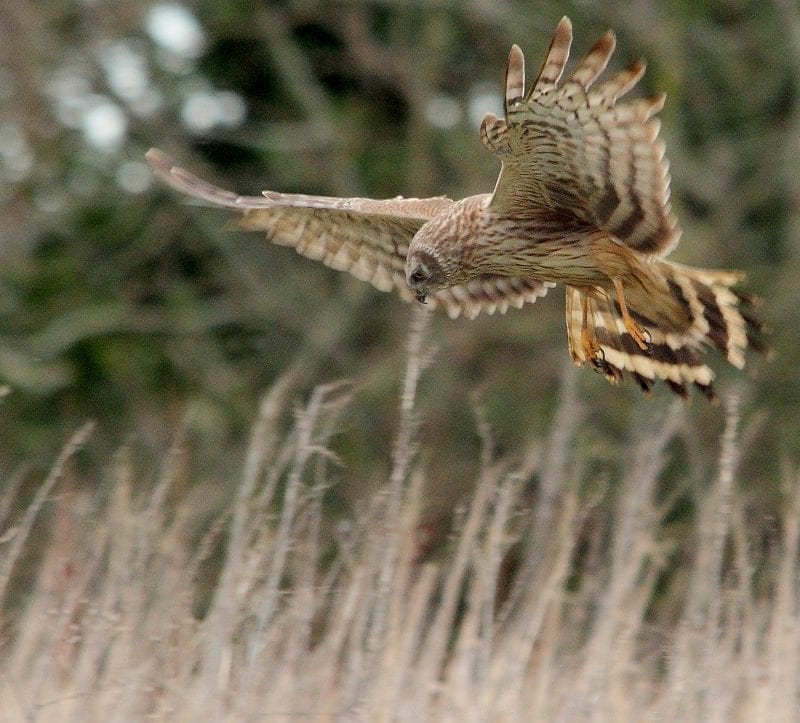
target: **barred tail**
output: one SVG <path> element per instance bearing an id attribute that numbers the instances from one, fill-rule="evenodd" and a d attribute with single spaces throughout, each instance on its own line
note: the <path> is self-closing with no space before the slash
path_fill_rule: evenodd
<path id="1" fill-rule="evenodd" d="M 618 304 L 613 295 L 599 289 L 588 291 L 567 286 L 567 327 L 570 352 L 576 364 L 591 366 L 612 382 L 617 383 L 628 373 L 647 394 L 657 379 L 663 379 L 671 390 L 686 399 L 689 386 L 694 386 L 711 400 L 716 396 L 713 387 L 714 373 L 704 359 L 705 348 L 711 346 L 723 353 L 732 365 L 742 369 L 745 363 L 745 351 L 748 347 L 761 352 L 766 351 L 761 325 L 754 313 L 755 298 L 734 288 L 744 277 L 736 272 L 695 269 L 661 260 L 654 262 L 652 269 L 659 282 L 645 291 L 641 285 L 633 284 L 626 296 L 633 317 L 645 329 L 649 348 L 642 350 L 626 329 Z"/>

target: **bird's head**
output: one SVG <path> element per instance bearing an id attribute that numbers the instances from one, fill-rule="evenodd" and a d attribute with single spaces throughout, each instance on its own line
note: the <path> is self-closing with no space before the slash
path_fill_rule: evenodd
<path id="1" fill-rule="evenodd" d="M 429 221 L 422 226 L 411 241 L 407 254 L 405 264 L 406 283 L 418 301 L 425 303 L 426 297 L 461 282 L 459 270 L 462 265 L 454 249 L 458 247 L 458 241 L 452 227 L 445 217 L 438 217 Z"/>
<path id="2" fill-rule="evenodd" d="M 448 281 L 445 269 L 435 255 L 427 251 L 419 249 L 411 249 L 407 255 L 405 268 L 407 285 L 419 302 L 425 303 L 427 296 L 451 285 Z"/>
<path id="3" fill-rule="evenodd" d="M 455 203 L 448 211 L 429 220 L 421 226 L 411 241 L 406 257 L 405 268 L 407 284 L 418 300 L 424 303 L 426 296 L 450 287 L 465 283 L 483 272 L 483 267 L 476 263 L 476 250 L 482 248 L 474 229 L 482 230 L 480 214 L 484 213 L 486 196 L 472 196 Z"/>

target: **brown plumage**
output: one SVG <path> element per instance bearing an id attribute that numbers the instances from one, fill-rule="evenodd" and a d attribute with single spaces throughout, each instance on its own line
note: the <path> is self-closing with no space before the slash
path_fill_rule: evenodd
<path id="1" fill-rule="evenodd" d="M 701 356 L 708 345 L 719 349 L 735 367 L 743 367 L 746 347 L 761 349 L 760 326 L 753 315 L 751 297 L 732 289 L 743 277 L 735 272 L 694 269 L 665 261 L 681 234 L 670 208 L 668 165 L 655 116 L 665 97 L 618 102 L 638 81 L 646 69 L 642 60 L 597 84 L 616 46 L 613 32 L 604 35 L 561 83 L 572 40 L 571 22 L 562 18 L 535 83 L 526 91 L 523 53 L 513 45 L 506 72 L 504 120 L 488 113 L 481 126 L 481 140 L 503 163 L 494 191 L 455 202 L 447 198 L 393 199 L 336 198 L 265 192 L 259 197 L 244 197 L 218 188 L 177 167 L 157 148 L 146 155 L 156 173 L 178 190 L 205 201 L 242 211 L 241 228 L 265 232 L 271 240 L 389 291 L 444 307 L 451 317 L 505 310 L 535 301 L 557 282 L 567 286 L 567 329 L 570 354 L 577 364 L 589 366 L 616 383 L 627 373 L 647 392 L 658 378 L 683 397 L 691 384 L 713 397 L 713 373 Z"/>

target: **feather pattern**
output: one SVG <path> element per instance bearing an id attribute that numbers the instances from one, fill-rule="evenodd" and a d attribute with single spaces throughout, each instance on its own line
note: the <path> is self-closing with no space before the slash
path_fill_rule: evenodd
<path id="1" fill-rule="evenodd" d="M 499 313 L 534 302 L 558 282 L 566 285 L 567 344 L 574 363 L 592 368 L 614 383 L 628 377 L 648 394 L 658 379 L 683 398 L 693 386 L 712 399 L 714 375 L 703 354 L 709 346 L 720 351 L 735 368 L 744 366 L 746 349 L 766 350 L 750 296 L 736 289 L 744 277 L 736 272 L 693 269 L 665 260 L 681 235 L 670 206 L 668 166 L 656 116 L 665 97 L 620 101 L 644 75 L 644 61 L 602 79 L 617 44 L 613 31 L 606 32 L 565 77 L 572 41 L 572 25 L 566 17 L 559 22 L 535 80 L 526 88 L 524 53 L 512 45 L 506 69 L 503 119 L 487 113 L 479 131 L 484 145 L 502 161 L 494 192 L 455 201 L 445 197 L 372 199 L 329 197 L 264 191 L 260 196 L 243 196 L 218 188 L 174 164 L 163 152 L 151 148 L 146 157 L 155 173 L 175 189 L 205 203 L 239 211 L 239 228 L 265 233 L 269 240 L 412 301 L 417 299 L 445 309 L 451 317 Z"/>
<path id="2" fill-rule="evenodd" d="M 158 176 L 176 190 L 212 205 L 235 209 L 243 214 L 237 225 L 244 230 L 264 232 L 272 243 L 293 248 L 300 254 L 338 270 L 345 271 L 385 292 L 395 291 L 407 302 L 415 299 L 407 285 L 404 266 L 411 239 L 424 223 L 451 208 L 454 202 L 445 197 L 376 199 L 327 197 L 266 191 L 260 196 L 243 196 L 220 188 L 175 165 L 171 158 L 158 149 L 150 149 L 145 158 Z M 504 313 L 510 308 L 519 308 L 543 296 L 553 284 L 534 279 L 482 274 L 477 278 L 430 295 L 432 307 L 442 306 L 452 319 L 462 314 L 472 319 L 480 313 Z"/>
<path id="3" fill-rule="evenodd" d="M 664 96 L 620 104 L 616 101 L 633 87 L 645 71 L 643 60 L 595 86 L 615 50 L 615 35 L 610 31 L 599 39 L 564 82 L 558 85 L 567 64 L 572 38 L 571 22 L 565 17 L 560 21 L 539 74 L 526 95 L 523 52 L 515 44 L 510 53 L 506 74 L 505 121 L 488 114 L 482 124 L 481 137 L 490 150 L 501 157 L 503 165 L 491 204 L 495 212 L 522 213 L 533 204 L 540 204 L 559 212 L 573 213 L 641 253 L 664 256 L 677 244 L 680 234 L 670 203 L 668 163 L 664 157 L 664 146 L 658 138 L 659 123 L 652 116 L 662 108 Z"/>

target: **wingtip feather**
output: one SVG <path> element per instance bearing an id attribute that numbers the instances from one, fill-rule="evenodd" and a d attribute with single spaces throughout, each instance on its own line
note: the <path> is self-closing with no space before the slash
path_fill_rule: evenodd
<path id="1" fill-rule="evenodd" d="M 166 153 L 155 147 L 151 147 L 145 154 L 145 158 L 152 170 L 158 175 L 166 179 L 169 178 L 171 169 L 174 165 L 173 161 Z"/>
<path id="2" fill-rule="evenodd" d="M 566 15 L 562 16 L 557 25 L 555 35 L 567 33 L 572 34 L 572 24 L 570 18 Z"/>
<path id="3" fill-rule="evenodd" d="M 176 165 L 173 159 L 161 150 L 155 147 L 146 151 L 145 158 L 155 174 L 175 190 L 214 205 L 236 208 L 239 195 L 208 183 L 189 171 Z"/>
<path id="4" fill-rule="evenodd" d="M 559 22 L 554 33 L 545 59 L 526 97 L 528 99 L 538 94 L 547 92 L 555 87 L 563 72 L 568 59 L 573 37 L 571 22 L 567 16 L 563 16 Z"/>
<path id="5" fill-rule="evenodd" d="M 525 94 L 525 70 L 524 55 L 521 49 L 517 44 L 513 44 L 510 51 L 506 71 L 505 94 L 505 105 L 506 111 L 513 105 L 522 100 Z"/>

